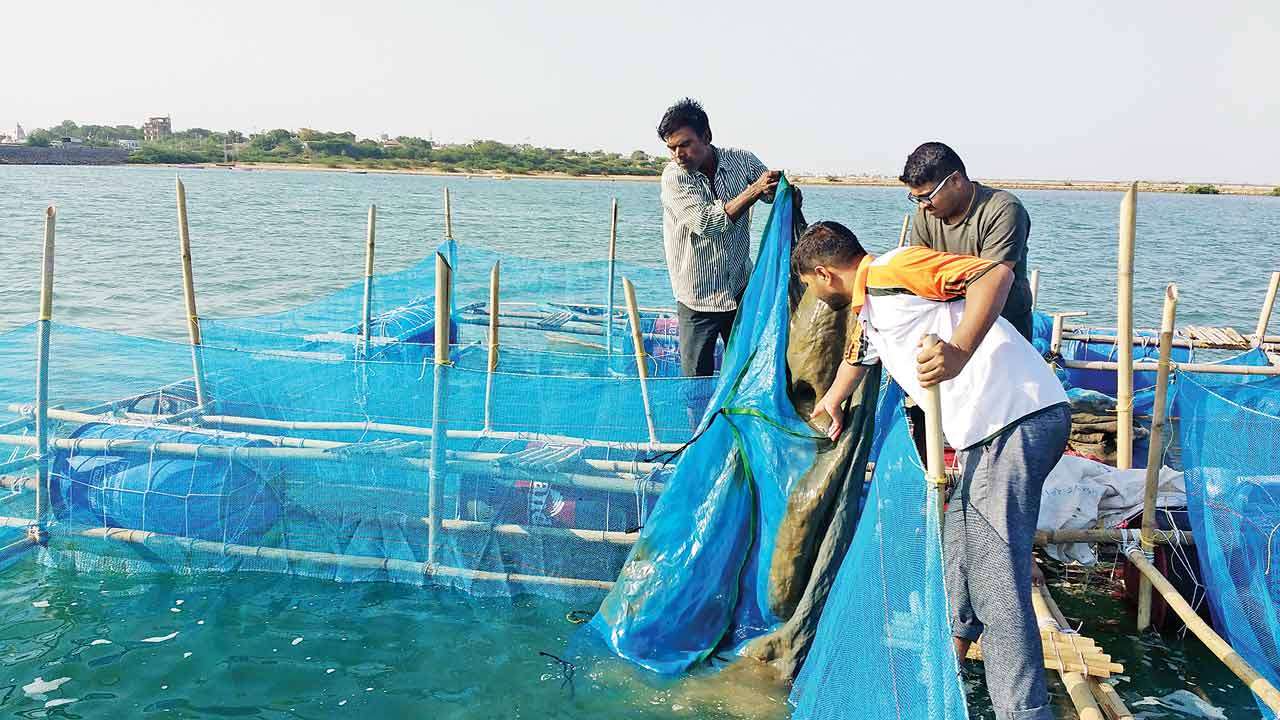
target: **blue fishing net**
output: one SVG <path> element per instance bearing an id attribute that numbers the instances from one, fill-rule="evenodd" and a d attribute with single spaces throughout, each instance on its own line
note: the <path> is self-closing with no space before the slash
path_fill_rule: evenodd
<path id="1" fill-rule="evenodd" d="M 1280 583 L 1276 579 L 1280 569 L 1280 378 L 1181 373 L 1176 380 L 1171 413 L 1178 419 L 1188 501 L 1198 555 L 1215 623 L 1235 650 L 1275 686 L 1280 686 Z M 1265 356 L 1258 350 L 1236 359 L 1237 364 L 1265 364 Z M 1275 714 L 1259 701 L 1262 717 L 1275 718 Z"/>
<path id="2" fill-rule="evenodd" d="M 876 718 L 967 719 L 967 708 L 953 648 L 944 587 L 939 498 L 925 488 L 923 467 L 903 414 L 901 390 L 893 384 L 881 403 L 872 453 L 876 463 L 870 489 L 852 546 L 835 581 L 811 653 L 792 690 L 793 720 L 822 720 L 852 717 Z"/>

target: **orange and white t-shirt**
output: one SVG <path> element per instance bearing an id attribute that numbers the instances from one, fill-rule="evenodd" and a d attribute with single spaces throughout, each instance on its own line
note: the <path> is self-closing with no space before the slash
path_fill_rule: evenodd
<path id="1" fill-rule="evenodd" d="M 845 360 L 854 364 L 874 362 L 877 357 L 903 389 L 918 402 L 923 401 L 923 388 L 916 377 L 920 338 L 932 333 L 949 342 L 964 313 L 966 287 L 998 264 L 975 257 L 949 254 L 922 247 L 902 247 L 878 257 L 865 256 L 857 269 L 852 306 L 859 307 L 859 331 L 851 341 Z M 1018 420 L 1044 408 L 1068 401 L 1063 387 L 1043 357 L 1003 318 L 998 318 L 958 376 L 941 384 L 943 434 L 951 446 L 962 449 L 981 443 Z"/>

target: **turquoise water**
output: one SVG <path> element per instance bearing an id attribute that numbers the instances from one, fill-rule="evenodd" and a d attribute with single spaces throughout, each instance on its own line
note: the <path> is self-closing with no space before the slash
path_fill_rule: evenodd
<path id="1" fill-rule="evenodd" d="M 313 580 L 245 575 L 149 579 L 67 574 L 24 561 L 1 573 L 0 713 L 89 717 L 339 717 L 353 711 L 380 717 L 781 717 L 783 691 L 755 677 L 708 677 L 661 687 L 615 665 L 581 668 L 568 686 L 561 666 L 538 652 L 562 655 L 574 628 L 564 617 L 572 608 L 550 600 L 479 601 L 452 593 L 378 585 L 341 585 Z M 357 280 L 363 269 L 365 208 L 379 203 L 378 270 L 392 271 L 418 261 L 443 236 L 442 177 L 212 170 L 185 170 L 201 313 L 207 316 L 257 314 L 292 307 Z M 34 320 L 43 206 L 54 202 L 59 207 L 56 318 L 64 322 L 168 338 L 184 337 L 172 169 L 0 167 L 0 262 L 9 272 L 0 293 L 0 330 Z M 1223 322 L 1251 331 L 1268 272 L 1275 268 L 1280 198 L 1143 195 L 1139 201 L 1138 320 L 1154 325 L 1164 281 L 1181 280 L 1183 323 Z M 656 183 L 452 179 L 455 234 L 460 242 L 552 260 L 601 258 L 607 245 L 610 197 L 621 204 L 620 258 L 661 265 L 660 215 Z M 1250 695 L 1194 641 L 1130 636 L 1131 618 L 1106 597 L 1059 595 L 1068 614 L 1087 617 L 1086 631 L 1129 668 L 1120 690 L 1134 710 L 1147 717 L 1256 716 Z M 1114 293 L 1116 194 L 1075 192 L 1020 193 L 1033 215 L 1032 265 L 1042 268 L 1042 307 L 1094 310 L 1093 319 L 1105 325 Z M 807 187 L 807 216 L 843 220 L 877 251 L 894 245 L 906 203 L 897 189 Z M 1207 698 L 1209 711 L 1188 700 L 1188 689 Z M 974 708 L 985 708 L 982 690 L 973 689 Z"/>

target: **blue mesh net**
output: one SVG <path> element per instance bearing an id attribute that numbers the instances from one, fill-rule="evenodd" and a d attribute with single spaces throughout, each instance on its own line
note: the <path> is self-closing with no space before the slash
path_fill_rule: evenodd
<path id="1" fill-rule="evenodd" d="M 1280 564 L 1280 378 L 1182 373 L 1177 377 L 1171 412 L 1178 419 L 1188 501 L 1199 561 L 1204 574 L 1215 624 L 1235 650 L 1274 685 L 1280 687 L 1280 583 L 1276 579 Z M 1259 350 L 1236 360 L 1242 364 L 1258 364 Z M 1259 701 L 1263 717 L 1274 719 L 1275 715 Z"/>
<path id="2" fill-rule="evenodd" d="M 840 569 L 822 617 L 812 651 L 793 687 L 794 720 L 817 720 L 849 717 L 955 719 L 967 718 L 967 709 L 952 643 L 943 578 L 939 498 L 926 490 L 922 465 L 903 414 L 901 389 L 892 384 L 880 407 L 872 453 L 876 463 L 871 485 L 852 545 Z"/>

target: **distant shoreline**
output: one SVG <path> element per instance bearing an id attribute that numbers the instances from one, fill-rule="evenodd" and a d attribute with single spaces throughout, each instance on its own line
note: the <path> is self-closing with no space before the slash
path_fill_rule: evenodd
<path id="1" fill-rule="evenodd" d="M 134 166 L 247 171 L 308 171 L 356 174 L 388 174 L 504 180 L 521 179 L 552 180 L 656 182 L 661 178 L 657 175 L 572 175 L 564 173 L 533 173 L 515 174 L 492 171 L 466 171 L 448 172 L 427 168 L 368 168 L 357 166 L 341 166 L 331 167 L 302 163 L 239 163 L 155 164 L 147 163 Z M 1103 192 L 1125 192 L 1129 187 L 1129 182 L 1089 180 L 1068 181 L 1050 180 L 1017 180 L 976 178 L 991 187 L 1013 190 L 1057 190 Z M 1186 194 L 1187 186 L 1210 185 L 1223 195 L 1270 196 L 1277 186 L 1234 183 L 1193 183 L 1139 180 L 1137 186 L 1138 192 Z M 873 176 L 798 175 L 792 178 L 797 185 L 902 188 L 901 183 L 895 177 Z"/>

